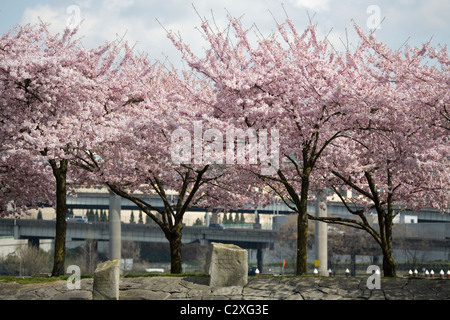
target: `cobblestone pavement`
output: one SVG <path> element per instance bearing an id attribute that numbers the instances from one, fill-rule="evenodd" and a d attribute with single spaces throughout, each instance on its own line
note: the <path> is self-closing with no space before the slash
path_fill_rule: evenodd
<path id="1" fill-rule="evenodd" d="M 450 280 L 432 279 L 409 279 L 405 278 L 387 279 L 381 279 L 381 288 L 371 290 L 367 288 L 367 278 L 352 277 L 348 278 L 342 277 L 323 278 L 319 277 L 250 277 L 247 286 L 215 288 L 208 286 L 208 277 L 188 277 L 153 277 L 121 278 L 120 289 L 120 300 L 127 300 L 268 300 L 450 300 Z M 92 300 L 93 279 L 81 279 L 81 289 L 75 290 L 70 290 L 65 281 L 37 284 L 0 283 L 0 300 Z"/>

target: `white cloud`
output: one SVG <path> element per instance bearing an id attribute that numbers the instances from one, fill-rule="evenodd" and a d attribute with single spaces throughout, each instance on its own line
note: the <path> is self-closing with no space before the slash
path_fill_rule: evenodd
<path id="1" fill-rule="evenodd" d="M 26 8 L 21 19 L 20 24 L 27 24 L 25 23 L 37 24 L 41 20 L 46 23 L 50 23 L 50 30 L 53 32 L 61 32 L 67 27 L 71 17 L 72 12 L 67 10 L 72 7 L 77 7 L 79 10 L 81 25 L 79 35 L 83 37 L 83 42 L 86 47 L 94 47 L 102 44 L 107 41 L 112 41 L 122 36 L 126 33 L 126 39 L 132 43 L 139 42 L 148 38 L 149 22 L 145 15 L 136 18 L 127 14 L 122 13 L 131 8 L 134 3 L 134 0 L 121 1 L 123 0 L 105 0 L 101 2 L 89 0 L 80 1 L 75 5 L 70 5 L 64 1 L 61 3 L 54 2 L 46 5 L 39 4 L 34 7 Z"/>
<path id="2" fill-rule="evenodd" d="M 122 10 L 131 6 L 135 3 L 134 0 L 103 0 L 102 5 L 102 9 L 105 10 L 109 12 L 119 12 Z"/>
<path id="3" fill-rule="evenodd" d="M 287 0 L 295 6 L 299 8 L 303 8 L 310 9 L 317 11 L 317 12 L 328 11 L 330 10 L 330 2 L 333 0 Z"/>
<path id="4" fill-rule="evenodd" d="M 21 19 L 20 24 L 25 24 L 29 23 L 34 24 L 38 24 L 40 19 L 41 20 L 46 23 L 51 23 L 51 29 L 60 31 L 64 29 L 66 26 L 67 19 L 69 18 L 69 15 L 66 16 L 65 11 L 60 8 L 50 7 L 52 6 L 39 4 L 35 7 L 31 8 L 26 8 L 23 14 Z"/>
<path id="5" fill-rule="evenodd" d="M 191 45 L 193 51 L 201 54 L 203 47 L 207 45 L 197 29 L 201 26 L 201 20 L 190 3 L 193 3 L 200 16 L 224 30 L 228 24 L 227 17 L 228 13 L 235 17 L 242 17 L 242 22 L 246 28 L 251 28 L 254 23 L 259 27 L 251 30 L 252 36 L 259 31 L 265 36 L 276 29 L 274 18 L 279 22 L 283 22 L 287 14 L 293 21 L 299 31 L 309 24 L 307 10 L 317 12 L 313 20 L 319 24 L 320 35 L 327 34 L 333 30 L 328 39 L 339 49 L 347 42 L 347 28 L 350 44 L 356 44 L 358 40 L 354 36 L 352 18 L 363 28 L 369 16 L 367 12 L 368 2 L 361 0 L 248 0 L 244 1 L 228 0 L 193 0 L 189 1 L 173 0 L 48 0 L 43 4 L 37 4 L 24 10 L 20 23 L 39 23 L 38 17 L 51 24 L 51 32 L 62 32 L 70 16 L 67 12 L 68 6 L 75 5 L 80 8 L 80 18 L 83 22 L 79 33 L 83 38 L 83 44 L 87 47 L 95 47 L 107 41 L 112 41 L 126 33 L 125 39 L 133 44 L 137 43 L 136 50 L 148 52 L 152 59 L 164 60 L 166 55 L 175 66 L 180 66 L 180 54 L 166 37 L 166 33 L 156 20 L 156 17 L 166 29 L 179 32 L 185 42 Z M 418 42 L 425 42 L 434 34 L 436 43 L 447 43 L 449 23 L 445 15 L 449 9 L 449 5 L 440 0 L 401 0 L 393 2 L 387 2 L 380 0 L 374 0 L 369 3 L 380 5 L 382 19 L 386 17 L 381 30 L 377 30 L 377 36 L 391 46 L 397 48 L 410 36 Z"/>
<path id="6" fill-rule="evenodd" d="M 429 0 L 425 3 L 422 3 L 419 11 L 421 15 L 426 22 L 429 29 L 443 29 L 448 31 L 450 26 L 448 13 L 450 12 L 450 1 L 433 0 Z"/>

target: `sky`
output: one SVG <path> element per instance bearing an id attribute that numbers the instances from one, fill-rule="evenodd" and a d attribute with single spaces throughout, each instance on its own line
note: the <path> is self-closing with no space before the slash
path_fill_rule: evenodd
<path id="1" fill-rule="evenodd" d="M 207 20 L 223 31 L 227 25 L 227 16 L 240 17 L 242 22 L 255 36 L 257 32 L 265 36 L 276 30 L 276 22 L 282 23 L 288 16 L 300 32 L 312 21 L 317 24 L 322 35 L 326 34 L 337 50 L 343 50 L 347 44 L 351 45 L 358 41 L 353 26 L 353 20 L 367 32 L 375 28 L 376 37 L 394 49 L 400 48 L 406 43 L 411 46 L 419 46 L 431 40 L 434 45 L 447 45 L 450 33 L 450 0 L 261 0 L 149 0 L 20 0 L 14 1 L 0 0 L 0 34 L 4 34 L 17 25 L 36 24 L 41 20 L 51 24 L 51 32 L 62 32 L 68 26 L 73 26 L 81 22 L 79 35 L 83 37 L 83 45 L 88 48 L 95 47 L 122 37 L 135 46 L 135 50 L 147 53 L 151 59 L 168 62 L 181 68 L 181 56 L 167 37 L 166 29 L 179 33 L 183 40 L 191 46 L 194 52 L 200 55 L 207 44 L 198 30 L 203 20 Z"/>

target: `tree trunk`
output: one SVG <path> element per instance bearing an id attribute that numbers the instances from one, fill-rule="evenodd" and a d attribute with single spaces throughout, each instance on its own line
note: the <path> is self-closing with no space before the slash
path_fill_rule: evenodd
<path id="1" fill-rule="evenodd" d="M 396 277 L 396 266 L 394 258 L 391 250 L 385 253 L 383 249 L 383 272 L 385 277 Z"/>
<path id="2" fill-rule="evenodd" d="M 396 277 L 396 265 L 395 260 L 393 255 L 392 240 L 392 228 L 393 222 L 392 216 L 389 211 L 384 220 L 384 236 L 382 237 L 383 267 L 383 272 L 385 277 Z"/>
<path id="3" fill-rule="evenodd" d="M 307 273 L 307 247 L 308 225 L 307 200 L 308 196 L 309 186 L 309 176 L 302 179 L 302 184 L 300 202 L 299 212 L 297 224 L 297 235 L 298 233 L 297 242 L 297 258 L 296 275 L 303 275 Z"/>
<path id="4" fill-rule="evenodd" d="M 392 230 L 393 220 L 391 210 L 388 210 L 387 214 L 383 206 L 378 205 L 376 208 L 378 216 L 378 222 L 380 230 L 380 245 L 383 255 L 383 272 L 385 277 L 396 277 L 395 262 L 393 255 L 392 240 Z"/>
<path id="5" fill-rule="evenodd" d="M 171 233 L 166 236 L 169 241 L 170 246 L 171 266 L 171 274 L 182 274 L 182 254 L 181 250 L 182 246 L 182 232 L 181 234 L 182 227 L 181 222 Z"/>
<path id="6" fill-rule="evenodd" d="M 387 212 L 384 218 L 384 237 L 381 238 L 386 242 L 383 245 L 383 271 L 385 277 L 396 277 L 396 269 L 395 262 L 393 254 L 393 243 L 392 230 L 394 214 L 393 205 L 394 199 L 394 195 L 390 190 L 392 190 L 392 174 L 390 169 L 388 168 L 387 172 L 388 184 L 389 189 L 387 200 Z M 389 165 L 390 161 L 388 160 L 387 164 Z"/>
<path id="7" fill-rule="evenodd" d="M 384 204 L 382 204 L 378 189 L 370 174 L 366 171 L 365 175 L 370 188 L 378 218 L 379 230 L 379 243 L 381 247 L 383 255 L 383 271 L 385 277 L 396 277 L 395 265 L 395 261 L 393 256 L 392 241 L 393 211 L 393 197 L 392 193 L 388 193 L 387 202 L 387 212 Z M 390 171 L 388 170 L 387 174 L 388 180 L 388 185 L 392 188 Z"/>
<path id="8" fill-rule="evenodd" d="M 297 230 L 298 235 L 297 242 L 297 258 L 296 275 L 303 275 L 307 273 L 307 266 L 306 262 L 307 258 L 307 245 L 308 223 L 308 216 L 304 214 L 299 212 Z"/>
<path id="9" fill-rule="evenodd" d="M 54 263 L 52 273 L 52 277 L 60 276 L 65 274 L 65 268 L 66 236 L 66 183 L 68 160 L 61 160 L 58 166 L 55 160 L 50 160 L 50 161 L 56 181 L 56 230 L 54 250 Z"/>

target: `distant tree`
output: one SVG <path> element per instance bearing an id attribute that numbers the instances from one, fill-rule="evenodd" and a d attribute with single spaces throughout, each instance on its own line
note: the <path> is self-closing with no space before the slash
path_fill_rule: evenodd
<path id="1" fill-rule="evenodd" d="M 107 222 L 108 221 L 108 217 L 104 210 L 102 209 L 101 208 L 100 217 L 100 221 L 105 222 Z"/>
<path id="2" fill-rule="evenodd" d="M 236 212 L 234 217 L 233 222 L 235 224 L 239 224 L 240 222 L 240 217 L 239 212 Z"/>
<path id="3" fill-rule="evenodd" d="M 194 223 L 193 225 L 196 226 L 202 226 L 203 224 L 202 220 L 199 218 L 197 218 Z"/>
<path id="4" fill-rule="evenodd" d="M 94 210 L 91 208 L 87 210 L 86 216 L 89 222 L 90 221 L 94 221 L 95 219 L 95 217 Z"/>
<path id="5" fill-rule="evenodd" d="M 49 259 L 49 254 L 45 252 L 37 247 L 32 247 L 26 246 L 21 248 L 17 250 L 17 256 L 19 260 L 19 266 L 21 275 L 31 276 L 44 271 L 47 266 L 47 263 Z"/>
<path id="6" fill-rule="evenodd" d="M 125 259 L 132 259 L 136 261 L 140 259 L 140 257 L 141 247 L 139 242 L 129 241 L 122 241 L 122 257 Z"/>
<path id="7" fill-rule="evenodd" d="M 230 220 L 228 216 L 232 214 L 230 213 L 224 213 L 224 215 L 222 221 L 223 224 L 230 224 L 232 222 L 232 218 L 230 216 Z"/>
<path id="8" fill-rule="evenodd" d="M 85 244 L 81 249 L 80 256 L 77 258 L 81 260 L 80 262 L 84 262 L 85 270 L 85 272 L 89 274 L 93 274 L 97 265 L 99 262 L 99 258 L 97 250 L 97 241 L 93 239 L 86 239 Z"/>
<path id="9" fill-rule="evenodd" d="M 145 223 L 146 224 L 151 224 L 153 220 L 147 215 L 146 214 Z M 142 212 L 141 210 L 140 212 Z"/>
<path id="10" fill-rule="evenodd" d="M 245 224 L 245 218 L 244 213 L 241 213 L 240 220 L 240 224 Z"/>

